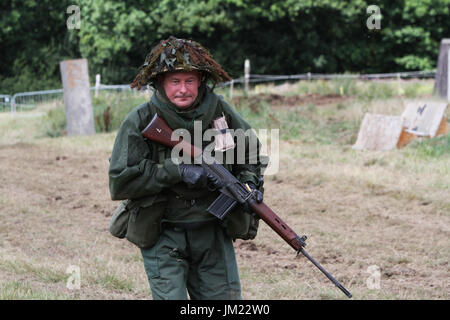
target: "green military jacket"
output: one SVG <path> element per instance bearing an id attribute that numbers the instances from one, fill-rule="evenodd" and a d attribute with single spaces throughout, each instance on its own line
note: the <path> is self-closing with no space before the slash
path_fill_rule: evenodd
<path id="1" fill-rule="evenodd" d="M 208 190 L 190 189 L 182 182 L 179 168 L 177 163 L 171 160 L 171 149 L 144 138 L 140 133 L 151 120 L 155 112 L 165 120 L 173 130 L 181 128 L 189 131 L 193 138 L 194 130 L 194 121 L 202 121 L 202 132 L 210 128 L 213 120 L 224 115 L 230 129 L 250 130 L 250 125 L 220 96 L 216 95 L 211 89 L 205 87 L 200 91 L 198 101 L 191 110 L 183 111 L 174 106 L 161 91 L 156 91 L 149 102 L 140 105 L 127 115 L 117 134 L 110 160 L 109 175 L 109 188 L 112 200 L 128 200 L 122 207 L 133 207 L 131 220 L 136 224 L 140 223 L 145 230 L 140 230 L 145 239 L 147 233 L 153 233 L 151 243 L 157 238 L 161 220 L 166 218 L 180 221 L 212 219 L 202 206 L 197 210 L 179 210 L 167 218 L 167 208 L 173 202 L 168 199 L 175 193 L 187 199 L 201 198 L 213 201 L 218 194 Z M 243 238 L 248 230 L 250 216 L 236 207 L 228 216 L 223 223 L 232 238 Z M 261 163 L 258 156 L 257 164 L 224 164 L 224 166 L 242 182 L 251 182 L 258 186 L 260 185 Z M 246 160 L 248 160 L 248 141 L 246 141 Z M 148 222 L 139 221 L 145 218 L 152 221 Z M 204 141 L 203 148 L 211 142 Z M 151 228 L 143 225 L 146 223 L 154 226 Z M 257 151 L 259 156 L 259 140 Z M 148 246 L 141 243 L 140 247 Z M 230 152 L 237 152 L 234 148 Z"/>

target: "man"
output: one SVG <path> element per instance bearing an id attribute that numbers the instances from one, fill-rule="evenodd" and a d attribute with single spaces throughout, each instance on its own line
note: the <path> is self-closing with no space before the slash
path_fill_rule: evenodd
<path id="1" fill-rule="evenodd" d="M 196 42 L 172 37 L 162 41 L 152 49 L 131 86 L 139 88 L 144 85 L 151 85 L 155 90 L 150 102 L 138 106 L 126 118 L 119 129 L 110 160 L 109 177 L 110 194 L 113 200 L 125 200 L 113 217 L 127 216 L 126 222 L 122 223 L 120 237 L 125 237 L 140 247 L 153 299 L 188 299 L 214 299 L 242 299 L 237 265 L 232 240 L 236 238 L 249 239 L 255 238 L 258 220 L 242 207 L 235 207 L 222 222 L 206 210 L 219 194 L 213 187 L 215 178 L 206 172 L 200 165 L 181 162 L 171 156 L 171 149 L 143 138 L 141 132 L 156 113 L 165 120 L 173 130 L 180 129 L 187 130 L 193 138 L 195 126 L 200 126 L 202 133 L 220 123 L 221 134 L 215 137 L 216 148 L 220 140 L 222 150 L 216 149 L 217 154 L 233 152 L 233 156 L 224 159 L 237 159 L 235 142 L 222 138 L 228 134 L 223 128 L 249 130 L 250 126 L 220 97 L 206 84 L 210 81 L 214 84 L 231 79 L 205 48 Z M 248 161 L 252 156 L 248 135 L 245 140 L 245 163 L 232 162 L 223 165 L 242 182 L 254 189 L 258 202 L 262 201 L 262 190 L 261 163 L 259 159 L 259 141 L 255 150 L 257 162 Z M 202 149 L 212 141 L 202 141 Z"/>

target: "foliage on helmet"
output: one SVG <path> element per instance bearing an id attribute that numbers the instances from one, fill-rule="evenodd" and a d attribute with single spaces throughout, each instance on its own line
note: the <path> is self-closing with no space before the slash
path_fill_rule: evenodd
<path id="1" fill-rule="evenodd" d="M 131 85 L 131 89 L 137 87 L 139 90 L 143 85 L 152 84 L 156 79 L 157 75 L 174 71 L 197 71 L 206 72 L 211 80 L 216 84 L 223 81 L 229 81 L 232 79 L 213 58 L 209 51 L 202 46 L 197 42 L 185 39 L 179 39 L 172 36 L 167 39 L 160 41 L 151 51 L 147 56 L 143 65 L 139 69 L 138 73 Z"/>

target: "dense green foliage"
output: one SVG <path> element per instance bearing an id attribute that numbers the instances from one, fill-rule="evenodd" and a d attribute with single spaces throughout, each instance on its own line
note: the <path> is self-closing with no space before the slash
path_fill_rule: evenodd
<path id="1" fill-rule="evenodd" d="M 17 0 L 0 2 L 0 47 L 1 56 L 0 63 L 0 94 L 10 94 L 16 92 L 60 88 L 61 82 L 59 72 L 59 62 L 65 59 L 80 56 L 78 49 L 78 38 L 75 33 L 68 32 L 66 25 L 66 10 L 69 1 L 38 0 L 40 1 L 28 0 L 23 1 Z"/>
<path id="2" fill-rule="evenodd" d="M 94 74 L 101 73 L 103 83 L 130 83 L 151 47 L 159 40 L 172 35 L 194 39 L 209 49 L 220 64 L 235 78 L 242 75 L 244 58 L 251 58 L 251 72 L 255 74 L 290 74 L 310 72 L 392 72 L 410 70 L 422 70 L 435 68 L 441 39 L 450 35 L 450 0 L 415 0 L 377 1 L 382 16 L 380 29 L 369 30 L 365 22 L 372 15 L 365 10 L 375 1 L 351 0 L 286 0 L 282 1 L 230 0 L 163 0 L 159 1 L 133 0 L 120 2 L 111 0 L 63 0 L 59 1 L 43 0 L 11 0 L 0 3 L 0 41 L 1 45 L 0 74 L 0 94 L 60 87 L 59 61 L 69 58 L 88 57 L 92 81 Z M 66 22 L 71 15 L 65 11 L 71 3 L 80 6 L 81 29 L 68 30 Z"/>

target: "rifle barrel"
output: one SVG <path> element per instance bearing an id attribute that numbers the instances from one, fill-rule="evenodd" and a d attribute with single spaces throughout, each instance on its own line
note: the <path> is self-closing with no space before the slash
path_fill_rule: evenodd
<path id="1" fill-rule="evenodd" d="M 353 297 L 352 296 L 352 294 L 341 285 L 333 276 L 329 273 L 313 258 L 302 248 L 300 248 L 299 251 L 300 252 L 307 258 L 331 281 L 349 298 Z"/>

